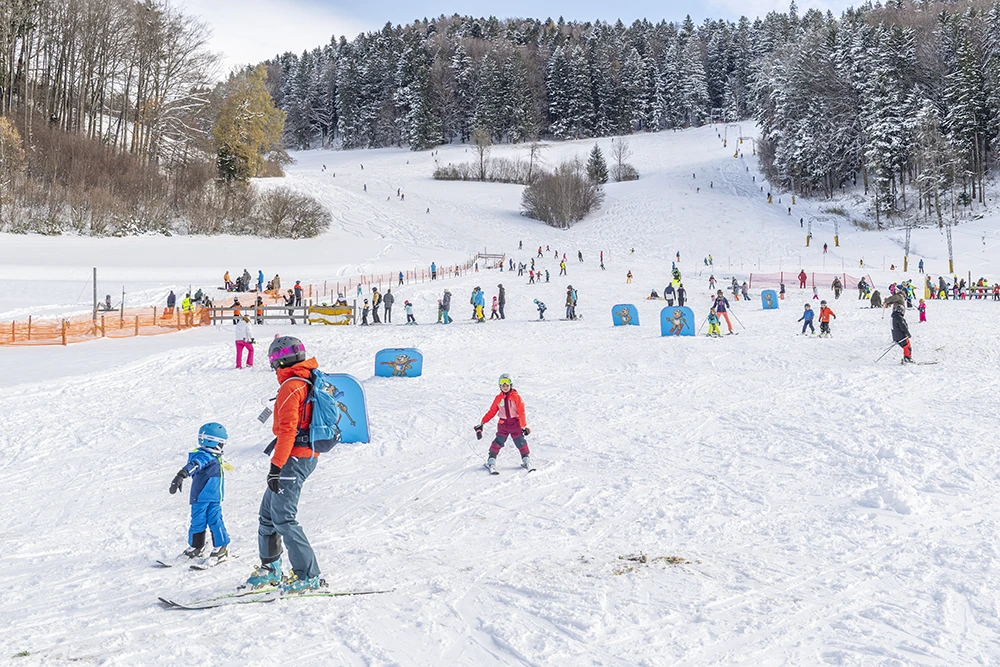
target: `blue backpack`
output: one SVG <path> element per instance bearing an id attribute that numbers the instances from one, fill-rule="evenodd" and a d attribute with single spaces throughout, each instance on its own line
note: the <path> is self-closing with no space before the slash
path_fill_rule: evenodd
<path id="1" fill-rule="evenodd" d="M 309 380 L 295 376 L 285 381 L 300 380 L 309 383 L 310 387 L 306 403 L 312 403 L 312 411 L 309 429 L 309 438 L 310 446 L 315 452 L 324 453 L 331 451 L 336 444 L 340 441 L 341 433 L 339 422 L 343 414 L 340 401 L 345 395 L 343 391 L 336 388 L 328 379 L 327 373 L 313 369 Z"/>

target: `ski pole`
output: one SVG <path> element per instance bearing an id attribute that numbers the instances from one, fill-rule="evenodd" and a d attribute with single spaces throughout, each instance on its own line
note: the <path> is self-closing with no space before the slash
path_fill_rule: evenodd
<path id="1" fill-rule="evenodd" d="M 731 311 L 734 317 L 740 325 L 740 326 L 746 330 L 746 328 L 739 319 L 734 310 L 729 310 Z"/>
<path id="2" fill-rule="evenodd" d="M 895 342 L 893 342 L 891 346 L 884 351 L 881 356 L 877 358 L 874 363 L 876 363 L 895 347 L 899 344 Z"/>
<path id="3" fill-rule="evenodd" d="M 704 326 L 704 325 L 707 321 L 708 318 L 706 317 L 704 321 L 700 325 L 697 333 L 700 334 L 700 332 Z"/>

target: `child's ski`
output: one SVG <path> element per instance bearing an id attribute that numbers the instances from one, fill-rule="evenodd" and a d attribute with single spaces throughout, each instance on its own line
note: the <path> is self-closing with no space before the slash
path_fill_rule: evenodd
<path id="1" fill-rule="evenodd" d="M 229 553 L 221 559 L 210 556 L 192 564 L 191 563 L 190 569 L 195 570 L 206 570 L 228 561 L 228 560 L 238 558 L 238 554 Z"/>
<path id="2" fill-rule="evenodd" d="M 155 565 L 159 567 L 168 568 L 175 567 L 198 562 L 198 558 L 192 558 L 182 553 L 176 557 L 159 559 L 155 560 Z"/>
<path id="3" fill-rule="evenodd" d="M 192 601 L 186 602 L 179 602 L 161 597 L 157 599 L 169 609 L 197 610 L 242 604 L 267 603 L 282 600 L 297 598 L 337 597 L 371 595 L 391 592 L 395 589 L 376 590 L 331 591 L 326 589 L 319 589 L 300 593 L 284 594 L 278 589 L 271 588 Z"/>

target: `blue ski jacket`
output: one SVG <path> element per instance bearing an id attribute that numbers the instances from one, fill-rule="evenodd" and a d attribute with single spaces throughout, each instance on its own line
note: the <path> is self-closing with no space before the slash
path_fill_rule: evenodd
<path id="1" fill-rule="evenodd" d="M 800 322 L 804 320 L 807 322 L 812 322 L 816 312 L 810 309 L 803 312 L 803 316 L 798 320 L 796 320 Z"/>
<path id="2" fill-rule="evenodd" d="M 183 468 L 188 474 L 191 479 L 190 504 L 201 502 L 222 502 L 224 494 L 224 473 L 221 463 L 222 454 L 199 447 L 188 453 L 188 462 Z"/>

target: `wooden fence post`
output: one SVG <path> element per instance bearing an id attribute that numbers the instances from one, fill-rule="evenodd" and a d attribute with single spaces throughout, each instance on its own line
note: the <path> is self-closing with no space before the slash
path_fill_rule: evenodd
<path id="1" fill-rule="evenodd" d="M 135 316 L 134 329 L 134 335 L 137 336 L 139 335 L 139 316 L 137 315 Z"/>
<path id="2" fill-rule="evenodd" d="M 175 309 L 176 319 L 176 326 L 179 331 L 182 327 L 181 318 L 181 314 L 179 309 Z"/>
<path id="3" fill-rule="evenodd" d="M 105 324 L 105 317 L 103 314 L 101 317 L 101 338 L 105 337 L 106 333 Z"/>
<path id="4" fill-rule="evenodd" d="M 67 320 L 63 318 L 62 323 L 62 345 L 65 346 L 67 345 Z"/>
<path id="5" fill-rule="evenodd" d="M 12 321 L 11 324 L 11 341 L 12 343 L 16 341 L 16 335 L 15 330 L 16 322 Z"/>
<path id="6" fill-rule="evenodd" d="M 27 340 L 29 341 L 31 340 L 32 326 L 32 317 L 33 316 L 29 315 L 28 322 L 27 336 Z"/>

